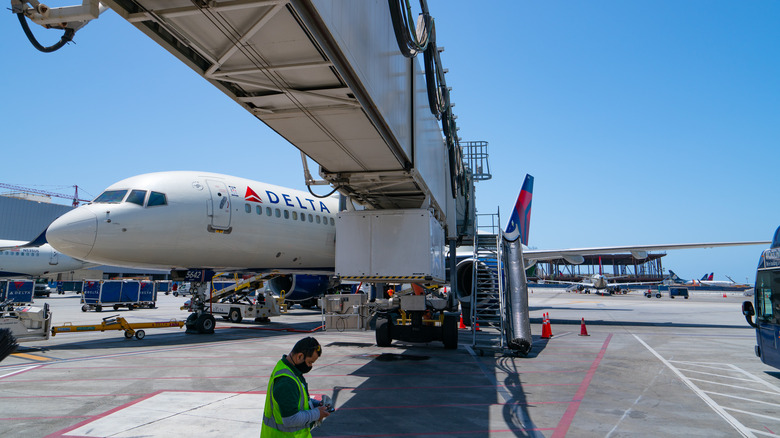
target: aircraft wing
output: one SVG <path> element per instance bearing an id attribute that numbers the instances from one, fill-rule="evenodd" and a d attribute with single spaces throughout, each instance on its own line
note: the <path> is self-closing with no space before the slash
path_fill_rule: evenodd
<path id="1" fill-rule="evenodd" d="M 769 245 L 771 241 L 744 241 L 742 242 L 721 242 L 699 243 L 669 244 L 618 246 L 583 248 L 577 248 L 550 250 L 539 250 L 533 249 L 523 250 L 523 255 L 525 259 L 535 261 L 556 259 L 560 258 L 575 259 L 582 256 L 603 254 L 626 253 L 631 253 L 636 259 L 643 259 L 647 257 L 647 251 L 658 251 L 684 249 L 707 248 L 753 245 Z"/>

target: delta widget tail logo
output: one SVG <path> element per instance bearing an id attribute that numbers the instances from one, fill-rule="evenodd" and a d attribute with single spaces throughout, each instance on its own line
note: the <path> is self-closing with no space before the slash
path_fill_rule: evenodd
<path id="1" fill-rule="evenodd" d="M 260 197 L 248 186 L 247 187 L 247 188 L 245 196 L 245 200 L 250 201 L 261 203 L 262 203 L 262 201 Z"/>
<path id="2" fill-rule="evenodd" d="M 514 240 L 519 236 L 521 240 L 521 244 L 528 245 L 533 185 L 534 177 L 527 174 L 513 210 L 511 214 L 509 223 L 506 230 L 507 239 Z"/>

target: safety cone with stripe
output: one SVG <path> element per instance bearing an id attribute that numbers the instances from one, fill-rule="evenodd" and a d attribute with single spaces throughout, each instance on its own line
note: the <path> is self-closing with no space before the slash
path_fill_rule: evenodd
<path id="1" fill-rule="evenodd" d="M 581 332 L 579 336 L 589 336 L 588 332 L 587 334 L 587 329 L 585 324 L 584 317 L 583 317 L 581 321 Z"/>
<path id="2" fill-rule="evenodd" d="M 465 329 L 467 328 L 464 323 L 462 313 L 460 316 L 459 327 L 457 328 L 461 329 Z"/>
<path id="3" fill-rule="evenodd" d="M 541 339 L 550 339 L 552 336 L 551 328 L 549 320 L 546 313 L 543 315 L 542 332 Z"/>

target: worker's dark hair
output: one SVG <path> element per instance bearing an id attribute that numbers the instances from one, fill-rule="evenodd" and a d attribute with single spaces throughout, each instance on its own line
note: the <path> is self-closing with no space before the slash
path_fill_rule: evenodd
<path id="1" fill-rule="evenodd" d="M 294 346 L 290 354 L 304 353 L 304 357 L 311 357 L 316 351 L 319 357 L 322 353 L 322 349 L 318 341 L 313 337 L 307 337 L 298 341 Z"/>

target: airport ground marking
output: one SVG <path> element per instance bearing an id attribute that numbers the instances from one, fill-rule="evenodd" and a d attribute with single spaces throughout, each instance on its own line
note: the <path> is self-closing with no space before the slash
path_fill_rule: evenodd
<path id="1" fill-rule="evenodd" d="M 745 426 L 718 404 L 710 397 L 700 389 L 687 377 L 683 373 L 635 334 L 633 335 L 645 348 L 674 373 L 675 373 L 682 382 L 705 402 L 708 406 L 722 417 L 728 423 L 743 436 L 755 438 L 755 435 Z"/>
<path id="2" fill-rule="evenodd" d="M 0 375 L 0 380 L 4 379 L 4 378 L 8 377 L 28 371 L 39 367 L 42 365 L 31 365 L 33 366 L 28 366 L 18 370 L 13 371 L 9 373 L 2 375 Z"/>
<path id="3" fill-rule="evenodd" d="M 759 378 L 748 372 L 732 364 L 726 364 L 733 369 L 753 379 L 753 381 L 771 389 L 776 393 L 780 394 L 780 388 L 764 380 Z"/>
<path id="4" fill-rule="evenodd" d="M 743 414 L 750 415 L 769 420 L 774 421 L 780 421 L 780 417 L 774 417 L 756 413 L 754 412 L 746 411 L 735 408 L 727 407 L 723 408 L 731 411 L 738 412 Z"/>
<path id="5" fill-rule="evenodd" d="M 748 430 L 754 433 L 770 437 L 780 437 L 780 435 L 779 435 L 772 433 L 754 429 L 750 429 L 750 427 Z"/>
<path id="6" fill-rule="evenodd" d="M 710 373 L 702 371 L 695 370 L 683 368 L 677 368 L 682 372 L 687 372 L 701 374 L 728 379 L 747 382 L 753 382 L 755 380 L 736 377 L 728 376 L 730 375 Z"/>
<path id="7" fill-rule="evenodd" d="M 597 369 L 606 352 L 606 350 L 614 334 L 610 333 L 605 340 L 597 356 L 592 363 L 590 368 L 583 379 L 577 392 L 572 399 L 562 417 L 551 436 L 553 438 L 564 438 L 567 433 Z"/>
<path id="8" fill-rule="evenodd" d="M 704 391 L 706 393 L 724 397 L 736 399 L 749 402 L 762 404 L 769 405 L 775 407 L 780 408 L 780 404 L 768 402 L 760 400 L 752 399 L 729 394 L 720 393 L 712 391 Z"/>
<path id="9" fill-rule="evenodd" d="M 776 392 L 745 388 L 744 386 L 731 385 L 729 384 L 718 382 L 707 380 L 692 378 L 688 378 L 692 381 L 695 381 L 710 384 L 725 386 L 741 390 L 747 390 L 753 392 L 759 392 L 772 395 L 777 395 Z"/>

